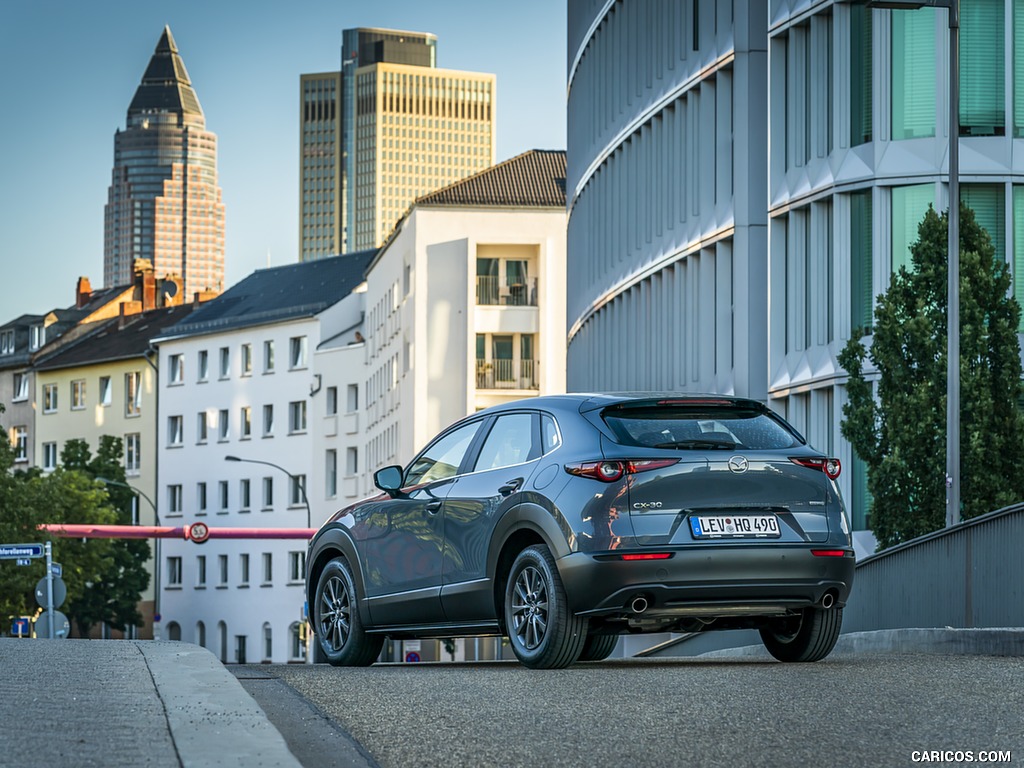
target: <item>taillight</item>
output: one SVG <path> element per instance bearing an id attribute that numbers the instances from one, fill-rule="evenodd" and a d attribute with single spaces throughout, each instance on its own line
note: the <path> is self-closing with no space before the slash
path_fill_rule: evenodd
<path id="1" fill-rule="evenodd" d="M 672 558 L 672 553 L 668 552 L 658 552 L 656 553 L 645 553 L 623 554 L 620 555 L 621 560 L 626 561 L 661 560 Z"/>
<path id="2" fill-rule="evenodd" d="M 841 464 L 838 458 L 826 458 L 790 457 L 790 460 L 795 464 L 817 470 L 823 471 L 830 479 L 834 480 L 838 478 L 841 472 Z"/>
<path id="3" fill-rule="evenodd" d="M 637 459 L 633 460 L 610 460 L 582 462 L 565 465 L 565 472 L 579 476 L 586 477 L 608 483 L 617 481 L 627 474 L 634 474 L 670 466 L 677 463 L 679 459 Z"/>
<path id="4" fill-rule="evenodd" d="M 822 557 L 843 557 L 847 555 L 847 551 L 839 549 L 828 549 L 816 550 L 812 549 L 811 552 L 813 556 Z"/>

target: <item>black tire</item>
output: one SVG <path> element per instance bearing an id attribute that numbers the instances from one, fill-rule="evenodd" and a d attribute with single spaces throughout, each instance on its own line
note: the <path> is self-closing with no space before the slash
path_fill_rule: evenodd
<path id="1" fill-rule="evenodd" d="M 546 545 L 535 545 L 525 549 L 516 557 L 510 572 L 504 600 L 504 618 L 513 652 L 523 665 L 537 669 L 554 669 L 567 667 L 578 660 L 587 638 L 587 620 L 569 612 L 565 591 L 553 557 Z"/>
<path id="2" fill-rule="evenodd" d="M 619 635 L 602 635 L 588 634 L 587 638 L 579 658 L 579 662 L 601 661 L 608 658 L 616 647 L 619 639 Z"/>
<path id="3" fill-rule="evenodd" d="M 319 649 L 328 663 L 335 666 L 366 666 L 372 664 L 378 657 L 383 646 L 384 636 L 366 634 L 358 612 L 358 597 L 350 567 L 345 559 L 340 557 L 332 560 L 327 564 L 320 576 L 315 595 L 313 623 Z"/>
<path id="4" fill-rule="evenodd" d="M 815 608 L 806 608 L 800 616 L 782 623 L 769 625 L 760 629 L 761 640 L 771 655 L 780 661 L 787 662 L 816 662 L 829 655 L 839 638 L 842 622 L 842 608 L 825 609 Z"/>

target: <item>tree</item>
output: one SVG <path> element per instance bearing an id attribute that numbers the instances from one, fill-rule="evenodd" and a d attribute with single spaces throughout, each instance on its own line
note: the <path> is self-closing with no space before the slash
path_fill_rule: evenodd
<path id="1" fill-rule="evenodd" d="M 143 622 L 137 607 L 141 594 L 149 586 L 149 574 L 144 567 L 151 553 L 148 541 L 133 539 L 114 540 L 103 568 L 89 580 L 90 588 L 69 602 L 69 616 L 75 620 L 83 636 L 88 636 L 93 625 L 103 622 L 115 627 L 138 626 Z M 100 437 L 100 444 L 96 456 L 92 457 L 87 442 L 80 440 L 69 440 L 62 451 L 62 462 L 65 469 L 78 471 L 93 479 L 100 477 L 124 484 L 126 479 L 123 463 L 123 444 L 120 438 L 105 435 Z M 108 485 L 106 489 L 110 504 L 116 516 L 115 523 L 124 525 L 133 523 L 132 509 L 135 495 L 129 488 L 117 485 Z"/>
<path id="2" fill-rule="evenodd" d="M 53 542 L 55 557 L 63 564 L 69 603 L 73 603 L 87 591 L 87 584 L 95 575 L 106 572 L 114 542 L 109 540 L 95 540 L 57 539 L 37 527 L 43 523 L 85 523 L 112 524 L 117 516 L 108 504 L 106 492 L 83 473 L 61 469 L 45 475 L 38 470 L 13 472 L 13 453 L 6 432 L 0 427 L 0 542 L 11 543 Z M 42 560 L 33 560 L 29 567 L 20 567 L 9 561 L 0 561 L 0 617 L 34 615 L 38 609 L 34 596 L 35 583 L 45 575 Z"/>
<path id="3" fill-rule="evenodd" d="M 901 268 L 892 278 L 888 291 L 878 298 L 870 350 L 856 332 L 838 358 L 849 375 L 841 432 L 868 467 L 868 488 L 873 500 L 870 523 L 881 549 L 941 528 L 945 522 L 945 452 L 947 357 L 947 262 L 948 214 L 939 215 L 930 207 L 918 229 L 918 241 L 911 247 L 912 269 Z M 960 232 L 961 517 L 967 519 L 1024 499 L 1024 475 L 1018 470 L 1024 460 L 1024 417 L 1020 409 L 1022 387 L 1017 332 L 1022 309 L 1009 293 L 1010 276 L 1007 264 L 997 259 L 990 237 L 977 223 L 972 210 L 961 203 Z M 864 370 L 867 358 L 878 374 Z"/>

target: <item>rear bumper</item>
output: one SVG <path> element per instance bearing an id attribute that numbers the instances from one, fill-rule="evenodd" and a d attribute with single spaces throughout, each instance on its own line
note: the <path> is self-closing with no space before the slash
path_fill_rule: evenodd
<path id="1" fill-rule="evenodd" d="M 572 612 L 583 615 L 612 617 L 636 615 L 631 606 L 636 597 L 641 596 L 648 602 L 644 617 L 671 617 L 772 616 L 818 604 L 829 594 L 838 608 L 846 604 L 853 582 L 855 558 L 851 547 L 843 557 L 821 557 L 813 555 L 809 546 L 757 548 L 746 546 L 691 547 L 673 551 L 671 558 L 662 560 L 622 561 L 620 552 L 575 553 L 557 561 Z"/>

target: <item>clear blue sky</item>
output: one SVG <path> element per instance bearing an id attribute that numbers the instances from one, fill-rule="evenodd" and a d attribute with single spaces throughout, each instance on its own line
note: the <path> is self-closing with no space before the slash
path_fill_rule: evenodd
<path id="1" fill-rule="evenodd" d="M 28 0 L 3 0 L 0 18 L 0 178 L 0 324 L 26 313 L 38 314 L 73 304 L 77 277 L 87 275 L 95 287 L 102 285 L 103 213 L 112 168 L 114 131 L 125 126 L 126 111 L 165 25 L 169 24 L 206 116 L 207 128 L 218 135 L 220 184 L 226 209 L 226 269 L 228 286 L 264 266 L 297 261 L 299 74 L 339 69 L 342 29 L 371 25 L 437 34 L 438 66 L 497 74 L 497 160 L 534 148 L 565 149 L 566 0 L 432 0 L 374 0 L 366 3 L 347 0 L 252 0 L 242 3 L 211 0 L 158 3 L 141 0 Z"/>

